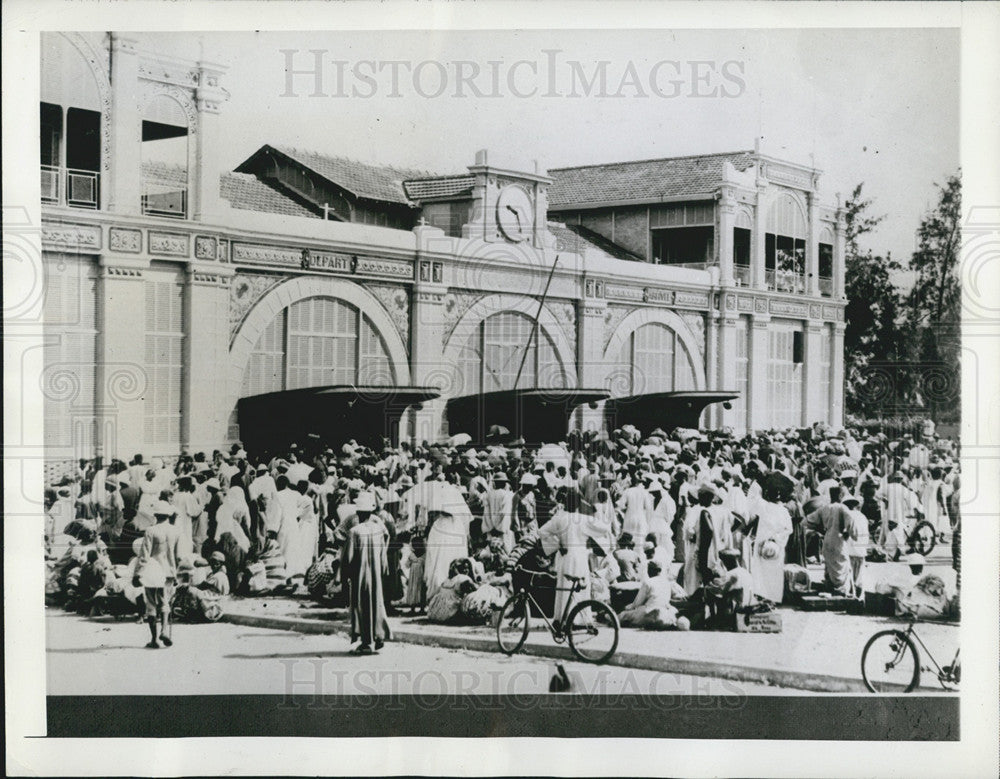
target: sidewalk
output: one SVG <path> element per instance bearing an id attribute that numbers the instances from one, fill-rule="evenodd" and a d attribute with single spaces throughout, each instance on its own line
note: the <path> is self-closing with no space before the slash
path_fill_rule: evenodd
<path id="1" fill-rule="evenodd" d="M 623 667 L 715 677 L 818 692 L 865 692 L 860 669 L 861 654 L 868 639 L 876 632 L 906 624 L 886 617 L 848 615 L 834 612 L 806 612 L 782 608 L 783 632 L 778 634 L 743 634 L 711 631 L 651 632 L 622 627 L 618 650 L 608 664 Z M 346 634 L 349 630 L 347 610 L 324 607 L 303 597 L 232 599 L 223 620 L 236 624 L 296 631 L 306 633 Z M 499 652 L 493 628 L 429 624 L 425 617 L 402 616 L 389 619 L 394 641 L 406 643 L 483 652 Z M 918 633 L 940 664 L 951 660 L 959 639 L 958 625 L 950 623 L 920 623 Z M 526 654 L 563 659 L 574 659 L 567 646 L 555 644 L 539 619 L 523 650 Z M 935 679 L 924 672 L 921 688 L 929 692 L 940 689 Z"/>

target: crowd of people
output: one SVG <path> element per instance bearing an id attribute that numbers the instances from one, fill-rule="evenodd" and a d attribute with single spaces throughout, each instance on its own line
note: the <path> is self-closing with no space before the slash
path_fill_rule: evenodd
<path id="1" fill-rule="evenodd" d="M 440 444 L 363 446 L 352 440 L 334 447 L 311 440 L 277 453 L 247 453 L 240 444 L 212 453 L 181 454 L 176 460 L 86 461 L 46 491 L 48 602 L 87 613 L 145 616 L 152 647 L 172 644 L 171 619 L 218 620 L 229 596 L 307 593 L 318 601 L 347 604 L 358 653 L 376 652 L 389 637 L 388 615 L 415 611 L 433 622 L 488 624 L 514 589 L 530 585 L 551 616 L 561 614 L 570 581 L 584 580 L 584 597 L 604 601 L 618 612 L 623 625 L 652 629 L 690 628 L 782 602 L 790 591 L 811 589 L 807 564 L 823 564 L 825 590 L 835 597 L 862 598 L 864 565 L 871 560 L 905 561 L 916 572 L 923 563 L 912 550 L 911 533 L 917 520 L 929 522 L 938 543 L 952 542 L 953 564 L 960 587 L 959 454 L 955 443 L 928 433 L 895 437 L 849 430 L 836 432 L 818 426 L 743 436 L 681 429 L 643 433 L 629 425 L 608 434 L 572 433 L 561 443 L 528 448 L 521 440 L 498 440 L 476 447 L 461 435 Z M 922 577 L 921 587 L 947 599 L 940 577 Z"/>

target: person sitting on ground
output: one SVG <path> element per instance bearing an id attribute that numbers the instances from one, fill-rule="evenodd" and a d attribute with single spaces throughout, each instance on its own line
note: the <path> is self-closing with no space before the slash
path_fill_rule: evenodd
<path id="1" fill-rule="evenodd" d="M 641 584 L 634 600 L 619 616 L 620 622 L 623 626 L 635 627 L 652 630 L 662 630 L 677 627 L 677 610 L 671 604 L 671 583 L 658 563 L 651 560 L 647 565 L 647 575 Z"/>
<path id="2" fill-rule="evenodd" d="M 459 621 L 462 603 L 464 597 L 478 588 L 472 577 L 472 568 L 470 562 L 467 558 L 459 558 L 450 564 L 447 578 L 429 602 L 427 608 L 427 616 L 429 621 L 437 623 L 446 623 Z"/>
<path id="3" fill-rule="evenodd" d="M 588 560 L 591 577 L 591 588 L 590 595 L 592 599 L 611 605 L 611 584 L 616 582 L 620 573 L 620 568 L 614 556 L 608 554 L 600 542 L 588 537 L 585 542 L 590 552 Z"/>
<path id="4" fill-rule="evenodd" d="M 719 557 L 725 567 L 725 572 L 718 572 L 715 577 L 705 585 L 706 602 L 709 608 L 710 620 L 718 624 L 725 623 L 736 614 L 737 610 L 751 606 L 755 601 L 752 574 L 741 565 L 740 554 L 736 549 L 727 548 L 719 551 Z"/>

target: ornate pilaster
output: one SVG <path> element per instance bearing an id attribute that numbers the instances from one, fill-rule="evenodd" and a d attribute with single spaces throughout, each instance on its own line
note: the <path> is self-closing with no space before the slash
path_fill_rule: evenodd
<path id="1" fill-rule="evenodd" d="M 825 410 L 820 407 L 823 400 L 823 394 L 820 382 L 820 369 L 823 356 L 821 350 L 823 341 L 822 334 L 823 323 L 815 321 L 806 321 L 804 325 L 803 386 L 803 412 L 802 425 L 809 425 L 826 416 Z"/>
<path id="2" fill-rule="evenodd" d="M 806 283 L 806 289 L 808 296 L 819 297 L 819 264 L 818 253 L 819 231 L 819 212 L 816 191 L 806 192 L 807 206 L 807 234 L 805 263 Z"/>
<path id="3" fill-rule="evenodd" d="M 416 268 L 411 309 L 410 336 L 410 357 L 412 381 L 414 385 L 439 387 L 443 399 L 455 393 L 457 372 L 457 367 L 445 364 L 443 356 L 443 338 L 445 323 L 444 303 L 447 287 L 444 281 L 444 263 L 427 252 L 444 238 L 444 232 L 438 228 L 422 225 L 414 228 L 417 240 Z M 424 440 L 435 441 L 440 437 L 444 416 L 445 400 L 439 399 L 425 403 L 411 414 L 409 437 L 417 443 Z M 400 438 L 406 435 L 401 422 Z"/>
<path id="4" fill-rule="evenodd" d="M 220 163 L 224 156 L 222 145 L 223 140 L 218 116 L 223 102 L 228 99 L 228 93 L 219 85 L 226 67 L 207 62 L 199 62 L 197 72 L 198 83 L 195 92 L 198 128 L 196 141 L 195 167 L 192 178 L 195 203 L 193 210 L 194 218 L 203 221 L 211 221 L 217 218 L 221 209 L 219 182 L 222 171 Z"/>
<path id="5" fill-rule="evenodd" d="M 141 203 L 141 121 L 138 96 L 139 61 L 136 40 L 119 33 L 111 33 L 112 63 L 112 74 L 111 151 L 109 208 L 118 213 L 127 214 L 139 214 Z"/>

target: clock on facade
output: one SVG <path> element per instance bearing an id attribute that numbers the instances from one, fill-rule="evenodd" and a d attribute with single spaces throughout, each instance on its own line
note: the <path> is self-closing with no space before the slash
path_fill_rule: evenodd
<path id="1" fill-rule="evenodd" d="M 519 242 L 530 238 L 533 232 L 534 208 L 531 200 L 525 190 L 516 185 L 508 185 L 501 190 L 497 200 L 497 223 L 503 235 L 510 241 Z"/>

